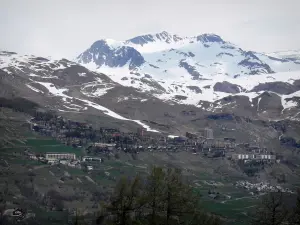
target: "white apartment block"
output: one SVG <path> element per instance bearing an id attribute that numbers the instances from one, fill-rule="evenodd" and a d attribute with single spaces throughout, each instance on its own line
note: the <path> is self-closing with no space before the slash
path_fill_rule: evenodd
<path id="1" fill-rule="evenodd" d="M 54 161 L 63 159 L 74 160 L 76 159 L 76 155 L 73 153 L 60 153 L 50 152 L 45 154 L 45 158 L 49 161 Z"/>
<path id="2" fill-rule="evenodd" d="M 275 155 L 265 154 L 233 154 L 232 157 L 233 159 L 240 160 L 275 160 L 276 158 L 276 156 Z"/>

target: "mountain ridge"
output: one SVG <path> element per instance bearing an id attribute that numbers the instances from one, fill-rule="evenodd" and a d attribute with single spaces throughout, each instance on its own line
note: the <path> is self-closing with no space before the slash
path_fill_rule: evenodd
<path id="1" fill-rule="evenodd" d="M 217 35 L 199 35 L 194 37 L 193 44 L 180 37 L 165 34 L 154 40 L 164 41 L 164 50 L 139 51 L 135 48 L 110 39 L 96 41 L 87 51 L 82 53 L 75 62 L 64 59 L 56 60 L 51 58 L 31 55 L 21 55 L 11 52 L 0 52 L 1 85 L 3 90 L 0 94 L 4 96 L 23 96 L 43 106 L 64 114 L 80 115 L 85 118 L 100 115 L 115 124 L 125 123 L 129 126 L 141 126 L 151 131 L 160 131 L 167 128 L 164 132 L 172 133 L 184 128 L 183 124 L 189 124 L 190 129 L 195 129 L 188 118 L 180 118 L 189 111 L 200 115 L 229 114 L 275 121 L 286 119 L 293 120 L 300 120 L 300 79 L 298 65 L 292 60 L 279 58 L 251 51 L 245 51 L 231 43 L 225 41 Z M 148 44 L 144 43 L 139 47 L 148 48 Z M 173 49 L 175 42 L 180 44 Z M 172 118 L 178 118 L 176 123 Z M 167 43 L 171 36 L 173 39 Z M 181 45 L 185 41 L 186 45 Z"/>
<path id="2" fill-rule="evenodd" d="M 135 49 L 140 55 L 139 63 L 134 63 L 135 59 L 134 55 L 126 54 L 122 58 L 122 65 L 116 64 L 112 65 L 110 60 L 104 60 L 100 65 L 92 58 L 99 57 L 103 52 L 99 50 L 96 54 L 92 52 L 93 48 L 89 48 L 77 57 L 76 62 L 93 70 L 103 72 L 116 82 L 124 86 L 134 87 L 140 91 L 150 93 L 163 100 L 170 101 L 176 101 L 182 104 L 190 104 L 197 105 L 201 101 L 208 101 L 212 102 L 221 99 L 227 91 L 223 92 L 221 87 L 217 91 L 213 89 L 216 83 L 229 82 L 232 86 L 237 85 L 241 88 L 246 97 L 259 83 L 287 82 L 292 84 L 293 80 L 297 80 L 297 74 L 300 67 L 296 60 L 288 58 L 282 58 L 272 55 L 251 51 L 246 51 L 231 43 L 223 40 L 219 35 L 213 34 L 205 34 L 189 37 L 180 36 L 164 31 L 160 33 L 143 35 L 123 41 L 102 41 L 110 50 L 110 55 L 118 57 L 118 50 L 123 47 Z M 84 54 L 91 56 L 89 61 L 82 61 Z M 275 89 L 269 85 L 269 88 L 265 88 L 260 91 L 267 91 Z M 191 90 L 190 86 L 197 87 Z M 255 92 L 254 94 L 257 96 L 260 94 Z M 280 90 L 278 94 L 283 94 Z M 201 91 L 195 92 L 196 89 Z M 212 88 L 204 88 L 209 86 Z"/>

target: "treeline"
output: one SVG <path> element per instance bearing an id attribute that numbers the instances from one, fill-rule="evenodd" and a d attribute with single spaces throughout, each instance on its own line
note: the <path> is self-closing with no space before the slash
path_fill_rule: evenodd
<path id="1" fill-rule="evenodd" d="M 261 203 L 256 207 L 256 211 L 253 215 L 251 225 L 300 225 L 300 188 L 295 202 L 295 195 L 290 195 L 280 192 L 273 192 L 269 193 L 263 197 Z"/>
<path id="2" fill-rule="evenodd" d="M 287 147 L 291 147 L 300 148 L 300 140 L 297 141 L 295 138 L 287 136 L 284 136 L 280 138 L 280 144 L 285 146 Z"/>
<path id="3" fill-rule="evenodd" d="M 82 216 L 77 213 L 75 217 L 55 223 L 50 218 L 46 221 L 41 221 L 37 218 L 17 222 L 17 224 L 54 224 L 85 225 L 89 224 L 98 225 L 206 225 L 235 224 L 234 222 L 205 211 L 201 206 L 201 196 L 189 183 L 178 169 L 174 168 L 169 168 L 165 169 L 154 167 L 146 177 L 137 176 L 131 177 L 124 177 L 118 182 L 113 192 L 110 196 L 101 202 L 103 198 L 99 198 L 101 205 L 101 211 L 98 215 Z M 240 223 L 252 225 L 300 225 L 300 190 L 297 197 L 280 192 L 275 192 L 267 194 L 263 197 L 261 203 L 255 207 L 253 214 L 248 214 L 250 221 L 234 221 Z M 51 190 L 42 198 L 34 193 L 33 177 L 30 184 L 22 187 L 22 195 L 32 202 L 40 204 L 38 199 L 43 200 L 41 205 L 63 212 L 64 208 L 63 201 L 69 201 L 69 199 L 63 198 L 55 191 Z M 6 202 L 9 188 L 7 184 L 5 188 L 0 191 L 0 225 L 4 225 L 15 224 L 13 220 L 7 220 L 3 214 L 6 208 Z M 81 196 L 77 196 L 79 201 Z M 30 207 L 26 209 L 30 211 Z"/>
<path id="4" fill-rule="evenodd" d="M 122 178 L 118 183 L 108 203 L 103 203 L 102 206 L 101 216 L 98 217 L 97 224 L 106 225 L 175 225 L 211 225 L 230 224 L 232 223 L 223 218 L 205 211 L 201 206 L 201 196 L 189 183 L 183 176 L 179 169 L 165 169 L 154 167 L 148 176 L 144 179 L 139 176 L 132 178 Z M 298 195 L 279 192 L 275 192 L 269 193 L 263 196 L 260 203 L 256 206 L 254 211 L 248 214 L 250 219 L 247 221 L 235 221 L 251 225 L 300 225 L 300 190 L 298 190 Z M 77 221 L 76 224 L 82 224 Z"/>
<path id="5" fill-rule="evenodd" d="M 40 106 L 36 103 L 29 100 L 21 97 L 9 98 L 0 97 L 0 108 L 8 108 L 13 110 L 17 112 L 20 112 L 28 114 L 35 117 L 37 120 L 41 120 L 48 121 L 53 118 L 57 117 L 57 116 L 54 111 L 50 110 L 45 111 L 41 111 L 39 110 Z"/>
<path id="6" fill-rule="evenodd" d="M 0 97 L 0 107 L 4 107 L 12 109 L 19 112 L 23 112 L 32 115 L 35 113 L 37 108 L 38 108 L 38 104 L 35 103 L 24 98 L 18 98 L 20 97 L 14 98 L 6 98 Z"/>
<path id="7" fill-rule="evenodd" d="M 133 224 L 154 225 L 174 225 L 178 224 L 195 225 L 217 225 L 221 224 L 221 219 L 217 216 L 209 214 L 202 209 L 200 202 L 200 196 L 183 176 L 180 170 L 171 168 L 165 169 L 154 167 L 148 176 L 144 179 L 139 176 L 132 178 L 122 178 L 117 185 L 110 199 L 109 203 L 103 203 L 102 214 L 98 219 L 98 224 L 135 225 Z"/>

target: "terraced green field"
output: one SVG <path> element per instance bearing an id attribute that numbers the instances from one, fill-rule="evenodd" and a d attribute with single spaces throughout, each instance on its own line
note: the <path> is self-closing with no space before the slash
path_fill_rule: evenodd
<path id="1" fill-rule="evenodd" d="M 70 146 L 67 146 L 55 140 L 50 138 L 38 137 L 31 136 L 26 139 L 22 142 L 18 141 L 13 142 L 14 146 L 10 147 L 3 148 L 3 151 L 18 152 L 22 152 L 26 149 L 24 148 L 29 148 L 30 151 L 38 153 L 55 152 L 59 152 L 74 153 L 78 156 L 82 156 L 83 152 L 81 148 L 74 148 Z"/>
<path id="2" fill-rule="evenodd" d="M 229 200 L 224 203 L 211 200 L 204 200 L 202 203 L 204 208 L 211 212 L 212 212 L 225 217 L 232 221 L 232 224 L 241 225 L 245 224 L 249 224 L 251 217 L 247 215 L 250 212 L 254 210 L 258 202 L 258 199 L 248 197 L 246 197 L 242 199 L 235 199 Z"/>
<path id="3" fill-rule="evenodd" d="M 138 155 L 138 159 L 133 159 L 130 154 L 120 153 L 120 159 L 116 159 L 112 156 L 108 159 L 104 158 L 104 163 L 96 163 L 93 171 L 89 172 L 74 168 L 64 166 L 56 167 L 45 166 L 40 168 L 41 163 L 18 156 L 21 155 L 25 148 L 29 148 L 33 152 L 39 153 L 52 152 L 64 152 L 75 153 L 78 157 L 84 153 L 82 149 L 78 149 L 67 146 L 49 138 L 30 136 L 22 143 L 18 142 L 15 146 L 5 149 L 2 153 L 7 156 L 6 160 L 10 165 L 14 164 L 18 168 L 23 165 L 38 169 L 34 172 L 37 173 L 36 182 L 39 186 L 40 190 L 48 190 L 53 184 L 64 187 L 67 194 L 73 188 L 92 190 L 101 187 L 113 188 L 118 180 L 123 176 L 146 175 L 152 166 L 163 166 L 172 165 L 181 167 L 184 173 L 194 185 L 196 190 L 200 192 L 202 201 L 203 208 L 209 211 L 225 217 L 229 220 L 228 224 L 232 224 L 243 225 L 249 222 L 250 218 L 248 213 L 255 209 L 258 199 L 250 195 L 247 191 L 235 187 L 234 184 L 237 178 L 231 178 L 219 176 L 212 171 L 206 169 L 200 164 L 207 163 L 187 153 L 175 154 L 171 157 L 162 153 L 157 154 L 145 153 Z M 209 189 L 218 192 L 223 196 L 229 195 L 230 199 L 223 198 L 216 200 L 211 199 L 208 195 Z M 73 177 L 73 180 L 68 180 L 63 183 L 59 182 L 59 177 L 63 176 L 65 170 Z M 85 207 L 91 207 L 91 203 L 87 202 Z M 14 152 L 15 156 L 9 155 Z M 88 180 L 89 178 L 93 181 Z"/>
<path id="4" fill-rule="evenodd" d="M 26 146 L 30 147 L 31 150 L 35 152 L 43 153 L 50 152 L 59 152 L 74 153 L 78 156 L 81 156 L 82 154 L 82 149 L 80 148 L 72 148 L 74 147 L 64 145 L 55 140 L 51 139 L 43 139 L 40 138 L 36 139 L 27 139 L 26 142 Z"/>

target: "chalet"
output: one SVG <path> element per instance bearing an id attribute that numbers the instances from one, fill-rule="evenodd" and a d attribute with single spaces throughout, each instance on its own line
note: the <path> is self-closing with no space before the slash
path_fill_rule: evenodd
<path id="1" fill-rule="evenodd" d="M 3 216 L 4 215 L 12 217 L 16 217 L 21 218 L 25 217 L 25 214 L 24 210 L 17 208 L 15 209 L 8 209 L 3 212 Z"/>
<path id="2" fill-rule="evenodd" d="M 137 131 L 137 135 L 143 137 L 147 132 L 148 131 L 144 128 L 138 128 Z"/>
<path id="3" fill-rule="evenodd" d="M 224 137 L 224 141 L 233 142 L 231 143 L 236 142 L 236 139 L 234 138 L 228 137 Z"/>
<path id="4" fill-rule="evenodd" d="M 37 160 L 38 159 L 35 154 L 29 153 L 28 155 L 30 159 L 35 160 Z"/>
<path id="5" fill-rule="evenodd" d="M 119 130 L 114 128 L 111 128 L 101 127 L 100 130 L 101 133 L 110 133 L 110 134 L 114 133 L 119 132 Z"/>
<path id="6" fill-rule="evenodd" d="M 63 165 L 68 165 L 69 161 L 70 160 L 63 159 L 58 161 L 60 162 L 59 163 Z"/>
<path id="7" fill-rule="evenodd" d="M 189 139 L 197 139 L 197 135 L 189 132 L 186 132 L 186 137 Z"/>
<path id="8" fill-rule="evenodd" d="M 174 137 L 173 141 L 175 142 L 173 143 L 181 143 L 186 142 L 187 138 L 185 137 Z"/>
<path id="9" fill-rule="evenodd" d="M 94 147 L 115 147 L 116 145 L 117 144 L 107 143 L 94 143 L 94 145 L 93 143 Z"/>
<path id="10" fill-rule="evenodd" d="M 62 128 L 58 130 L 60 131 L 59 132 L 60 134 L 64 134 L 68 132 L 68 129 Z"/>
<path id="11" fill-rule="evenodd" d="M 218 197 L 218 195 L 216 194 L 211 193 L 213 194 L 209 194 L 209 197 L 213 199 L 217 199 Z"/>
<path id="12" fill-rule="evenodd" d="M 67 165 L 74 168 L 76 168 L 81 169 L 81 165 L 80 162 L 74 161 L 75 162 L 71 162 Z"/>
<path id="13" fill-rule="evenodd" d="M 206 153 L 205 153 L 207 157 L 211 158 L 224 157 L 225 155 L 225 149 L 211 150 L 210 148 L 210 151 Z"/>
<path id="14" fill-rule="evenodd" d="M 87 166 L 87 170 L 89 171 L 93 170 L 93 166 Z"/>
<path id="15" fill-rule="evenodd" d="M 268 154 L 268 152 L 266 148 L 261 148 L 257 147 L 259 148 L 248 148 L 248 151 L 250 151 L 255 154 Z"/>
<path id="16" fill-rule="evenodd" d="M 142 141 L 145 142 L 149 142 L 151 140 L 151 136 L 146 134 L 144 134 L 141 138 Z"/>
<path id="17" fill-rule="evenodd" d="M 120 137 L 122 135 L 118 132 L 116 132 L 112 134 L 112 137 Z"/>
<path id="18" fill-rule="evenodd" d="M 160 144 L 166 143 L 167 139 L 166 137 L 160 137 L 158 141 Z"/>
<path id="19" fill-rule="evenodd" d="M 102 162 L 102 159 L 98 157 L 85 156 L 83 157 L 82 158 L 83 163 L 84 162 L 88 161 L 91 162 L 89 161 L 96 162 Z"/>
<path id="20" fill-rule="evenodd" d="M 246 147 L 247 152 L 248 151 L 255 152 L 260 150 L 260 147 L 258 146 L 252 146 L 250 145 Z"/>

